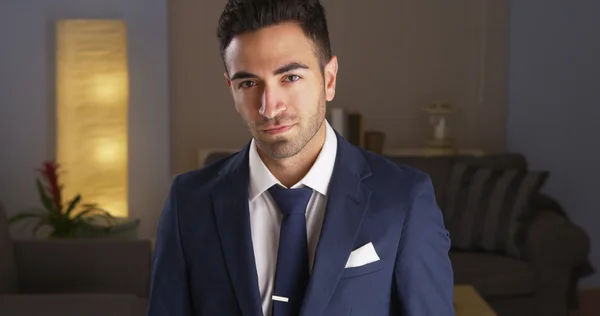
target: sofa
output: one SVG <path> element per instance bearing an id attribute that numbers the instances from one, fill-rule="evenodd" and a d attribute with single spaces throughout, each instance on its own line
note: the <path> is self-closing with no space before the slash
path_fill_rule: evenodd
<path id="1" fill-rule="evenodd" d="M 587 260 L 590 249 L 590 242 L 587 234 L 570 220 L 557 201 L 532 188 L 528 216 L 523 222 L 519 247 L 519 257 L 496 251 L 490 251 L 457 249 L 453 245 L 449 254 L 453 267 L 455 284 L 471 284 L 496 312 L 500 316 L 565 316 L 571 308 L 576 308 L 576 289 L 578 278 L 591 274 L 593 270 Z M 524 156 L 514 153 L 481 156 L 387 156 L 386 158 L 398 164 L 407 165 L 426 172 L 431 178 L 439 205 L 443 213 L 447 207 L 448 189 L 453 168 L 459 164 L 463 164 L 496 170 L 520 170 L 526 173 L 529 167 Z M 232 152 L 217 151 L 206 155 L 204 165 L 209 164 L 223 158 Z"/>
<path id="2" fill-rule="evenodd" d="M 471 284 L 500 316 L 563 316 L 568 315 L 569 310 L 577 307 L 576 296 L 576 288 L 579 278 L 590 274 L 594 271 L 588 263 L 588 257 L 590 250 L 590 239 L 581 228 L 570 221 L 566 213 L 555 199 L 544 194 L 540 190 L 534 193 L 530 202 L 530 216 L 524 220 L 521 246 L 521 256 L 517 258 L 503 253 L 452 249 L 449 254 L 454 270 L 456 284 Z M 443 213 L 448 206 L 447 201 L 451 170 L 459 163 L 497 170 L 521 170 L 526 172 L 530 169 L 524 156 L 517 153 L 507 153 L 488 155 L 479 157 L 469 156 L 392 157 L 386 157 L 397 163 L 411 166 L 430 174 L 438 201 Z M 551 177 L 551 171 L 546 175 Z"/>
<path id="3" fill-rule="evenodd" d="M 151 242 L 147 240 L 45 240 L 39 239 L 11 240 L 6 213 L 0 203 L 0 316 L 79 316 L 83 315 L 90 316 L 145 316 L 149 294 L 151 261 Z"/>

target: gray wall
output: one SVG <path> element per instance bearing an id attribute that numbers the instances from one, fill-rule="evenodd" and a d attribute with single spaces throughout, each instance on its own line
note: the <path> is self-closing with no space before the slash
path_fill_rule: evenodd
<path id="1" fill-rule="evenodd" d="M 130 216 L 142 219 L 141 236 L 152 236 L 166 195 L 170 179 L 170 169 L 169 126 L 167 5 L 165 0 L 30 0 L 26 1 L 3 0 L 0 4 L 0 199 L 11 214 L 23 208 L 39 205 L 34 183 L 36 175 L 34 171 L 43 161 L 54 157 L 55 76 L 54 67 L 54 20 L 66 18 L 116 18 L 125 20 L 128 24 L 128 39 L 130 75 L 130 112 L 129 116 L 130 138 L 129 144 L 130 170 Z"/>
<path id="2" fill-rule="evenodd" d="M 551 170 L 551 176 L 544 190 L 561 202 L 571 218 L 588 232 L 592 240 L 592 258 L 594 266 L 600 271 L 600 131 L 600 20 L 598 16 L 600 9 L 600 1 L 594 0 L 568 1 L 558 0 L 521 0 L 512 2 L 511 14 L 510 51 L 508 131 L 508 146 L 510 150 L 526 154 L 533 168 Z M 584 281 L 584 287 L 600 286 L 600 272 Z"/>
<path id="3" fill-rule="evenodd" d="M 333 50 L 339 61 L 339 68 L 335 99 L 328 105 L 362 113 L 366 129 L 380 130 L 386 134 L 385 147 L 393 149 L 418 147 L 422 145 L 423 122 L 420 107 L 435 100 L 447 100 L 461 110 L 456 130 L 460 147 L 480 149 L 487 151 L 504 151 L 506 146 L 506 133 L 508 14 L 508 0 L 400 0 L 321 0 L 326 10 Z M 217 22 L 226 0 L 203 0 L 199 1 L 169 1 L 171 107 L 172 171 L 178 173 L 197 168 L 198 149 L 213 148 L 240 148 L 250 140 L 247 130 L 236 112 L 223 75 L 224 70 L 219 54 L 216 33 Z"/>

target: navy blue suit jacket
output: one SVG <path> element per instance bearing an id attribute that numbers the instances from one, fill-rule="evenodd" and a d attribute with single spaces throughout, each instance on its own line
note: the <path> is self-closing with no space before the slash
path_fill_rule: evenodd
<path id="1" fill-rule="evenodd" d="M 424 173 L 406 166 L 400 166 L 372 153 L 356 147 L 338 136 L 338 152 L 332 177 L 324 221 L 316 252 L 314 265 L 301 312 L 303 316 L 366 315 L 453 316 L 453 273 L 449 257 L 450 240 L 435 198 L 430 178 Z M 174 180 L 160 219 L 153 261 L 152 282 L 147 316 L 230 315 L 258 316 L 262 314 L 249 221 L 248 185 L 249 181 L 248 150 L 248 145 L 243 150 L 209 166 L 177 176 Z M 373 244 L 381 260 L 358 267 L 345 268 L 350 252 L 370 242 Z"/>

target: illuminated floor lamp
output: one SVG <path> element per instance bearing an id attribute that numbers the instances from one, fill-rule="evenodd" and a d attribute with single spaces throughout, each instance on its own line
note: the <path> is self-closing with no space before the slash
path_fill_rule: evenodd
<path id="1" fill-rule="evenodd" d="M 65 173 L 61 175 L 65 185 L 64 192 L 65 196 L 74 196 L 80 192 L 87 203 L 97 203 L 113 215 L 119 217 L 128 217 L 128 118 L 129 86 L 126 25 L 123 21 L 113 20 L 62 20 L 57 23 L 57 161 Z"/>

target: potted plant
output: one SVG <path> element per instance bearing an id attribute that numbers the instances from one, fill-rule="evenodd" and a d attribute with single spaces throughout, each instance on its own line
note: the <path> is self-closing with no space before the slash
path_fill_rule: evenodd
<path id="1" fill-rule="evenodd" d="M 44 226 L 49 226 L 53 229 L 50 235 L 51 238 L 74 238 L 80 229 L 93 228 L 93 224 L 96 219 L 103 219 L 107 221 L 110 226 L 114 219 L 113 216 L 93 203 L 81 203 L 82 199 L 81 194 L 78 194 L 67 203 L 63 203 L 62 190 L 63 186 L 59 184 L 58 165 L 53 161 L 44 162 L 43 169 L 36 169 L 42 175 L 42 180 L 36 179 L 37 188 L 43 207 L 34 209 L 33 212 L 26 212 L 18 214 L 10 218 L 8 222 L 13 223 L 27 219 L 39 219 L 32 232 L 34 236 L 38 229 Z"/>

